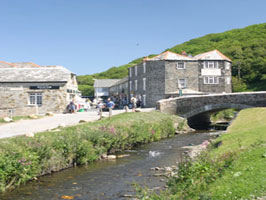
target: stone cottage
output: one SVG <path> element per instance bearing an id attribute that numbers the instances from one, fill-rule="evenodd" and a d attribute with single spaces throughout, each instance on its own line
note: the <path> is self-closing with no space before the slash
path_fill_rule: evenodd
<path id="1" fill-rule="evenodd" d="M 32 63 L 8 63 L 0 60 L 0 117 L 11 116 L 23 116 L 31 114 L 45 114 L 46 112 L 61 113 L 65 111 L 67 104 L 79 94 L 78 87 L 76 79 L 76 75 L 65 68 L 61 66 L 42 66 Z"/>

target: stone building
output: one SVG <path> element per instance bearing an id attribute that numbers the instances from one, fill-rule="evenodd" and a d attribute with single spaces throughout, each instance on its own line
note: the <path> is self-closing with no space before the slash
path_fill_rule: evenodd
<path id="1" fill-rule="evenodd" d="M 94 90 L 95 98 L 99 98 L 106 99 L 109 97 L 113 97 L 111 98 L 117 103 L 121 103 L 122 101 L 122 99 L 126 99 L 128 102 L 128 77 L 126 77 L 122 79 L 95 79 L 94 82 Z"/>
<path id="2" fill-rule="evenodd" d="M 47 112 L 60 113 L 64 112 L 68 103 L 76 97 L 79 93 L 76 79 L 76 75 L 65 68 L 61 66 L 42 66 L 32 63 L 8 63 L 0 60 L 0 117 L 13 116 L 23 116 L 33 114 L 44 114 Z"/>
<path id="3" fill-rule="evenodd" d="M 111 98 L 112 96 L 116 102 L 122 104 L 122 100 L 125 99 L 127 103 L 128 101 L 128 77 L 124 77 L 126 78 L 121 79 L 113 84 L 114 85 L 110 86 L 109 90 Z"/>
<path id="4" fill-rule="evenodd" d="M 109 97 L 110 95 L 110 87 L 115 84 L 122 79 L 94 79 L 94 94 L 95 98 L 104 98 L 104 99 Z"/>
<path id="5" fill-rule="evenodd" d="M 134 96 L 141 100 L 144 107 L 155 107 L 158 100 L 183 95 L 193 95 L 219 93 L 231 93 L 231 60 L 217 50 L 213 50 L 193 57 L 191 56 L 181 55 L 168 51 L 152 58 L 145 58 L 142 63 L 129 68 L 128 75 L 124 80 L 128 82 L 128 92 L 127 90 L 128 100 L 133 96 Z M 119 80 L 115 79 L 111 83 L 109 78 L 108 80 L 101 80 L 108 92 L 107 96 L 120 96 L 126 94 L 124 90 L 119 90 Z M 94 83 L 97 85 L 99 80 Z"/>
<path id="6" fill-rule="evenodd" d="M 181 55 L 167 51 L 155 57 L 144 59 L 142 63 L 129 68 L 129 92 L 130 96 L 135 96 L 140 99 L 145 107 L 155 107 L 158 100 L 164 99 L 173 96 L 218 93 L 227 93 L 231 92 L 231 60 L 217 50 L 216 50 L 200 54 L 194 57 L 191 56 Z"/>

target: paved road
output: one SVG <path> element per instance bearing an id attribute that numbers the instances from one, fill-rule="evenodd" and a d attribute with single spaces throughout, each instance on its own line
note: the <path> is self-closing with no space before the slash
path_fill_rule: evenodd
<path id="1" fill-rule="evenodd" d="M 79 123 L 80 120 L 90 121 L 94 121 L 99 119 L 99 115 L 98 117 L 96 110 L 92 110 L 88 112 L 84 112 L 73 114 L 55 114 L 54 116 L 50 116 L 39 119 L 27 120 L 23 120 L 2 125 L 0 125 L 0 138 L 4 138 L 11 137 L 19 135 L 23 135 L 29 133 L 33 133 L 42 132 L 51 129 L 56 128 L 61 124 L 68 126 L 74 125 Z M 113 110 L 113 115 L 119 114 L 124 112 L 126 111 L 120 110 Z M 155 109 L 142 109 L 142 111 L 147 112 L 148 112 Z M 104 116 L 108 116 L 108 112 L 104 112 L 103 114 Z"/>

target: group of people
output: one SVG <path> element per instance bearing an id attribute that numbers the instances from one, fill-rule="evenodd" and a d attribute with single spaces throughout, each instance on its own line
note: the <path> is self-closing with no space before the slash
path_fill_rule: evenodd
<path id="1" fill-rule="evenodd" d="M 66 109 L 67 111 L 67 113 L 76 113 L 74 112 L 81 110 L 79 109 L 83 109 L 86 113 L 90 108 L 91 110 L 91 102 L 88 98 L 87 100 L 84 101 L 86 102 L 76 102 L 76 104 L 74 100 L 73 100 L 68 104 Z"/>
<path id="2" fill-rule="evenodd" d="M 90 108 L 91 110 L 91 104 L 96 106 L 98 113 L 99 116 L 103 110 L 109 111 L 115 108 L 115 104 L 113 100 L 110 98 L 108 98 L 105 102 L 101 99 L 94 99 L 93 103 L 88 99 L 83 102 L 78 103 L 73 100 L 68 104 L 66 109 L 67 111 L 67 113 L 74 113 L 77 111 L 81 110 L 87 112 Z M 126 98 L 122 98 L 121 102 L 123 109 L 125 109 L 132 108 L 132 112 L 135 112 L 137 108 L 142 106 L 142 103 L 140 99 L 138 99 L 135 96 L 131 97 L 129 104 Z"/>
<path id="3" fill-rule="evenodd" d="M 110 112 L 112 111 L 113 108 L 114 110 L 115 104 L 111 99 L 112 98 L 108 98 L 106 103 L 105 103 L 101 100 L 99 100 L 97 105 L 96 107 L 98 111 L 98 115 L 101 115 L 101 113 L 103 109 L 104 108 L 108 109 L 106 110 Z"/>

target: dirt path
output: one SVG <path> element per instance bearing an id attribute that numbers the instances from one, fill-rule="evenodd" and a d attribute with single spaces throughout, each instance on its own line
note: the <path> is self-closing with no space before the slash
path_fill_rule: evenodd
<path id="1" fill-rule="evenodd" d="M 42 132 L 51 129 L 56 128 L 61 124 L 65 124 L 63 125 L 69 126 L 78 124 L 80 120 L 90 121 L 94 121 L 99 119 L 99 115 L 98 117 L 96 110 L 92 110 L 88 112 L 84 112 L 73 114 L 55 114 L 54 116 L 50 116 L 39 119 L 27 120 L 23 120 L 6 124 L 0 126 L 0 138 L 4 138 L 11 137 L 19 135 L 23 135 L 29 133 L 33 133 Z M 123 110 L 113 110 L 113 115 L 114 115 L 126 112 Z M 155 109 L 142 109 L 143 112 L 148 112 Z M 104 112 L 104 116 L 108 116 L 108 112 Z"/>

